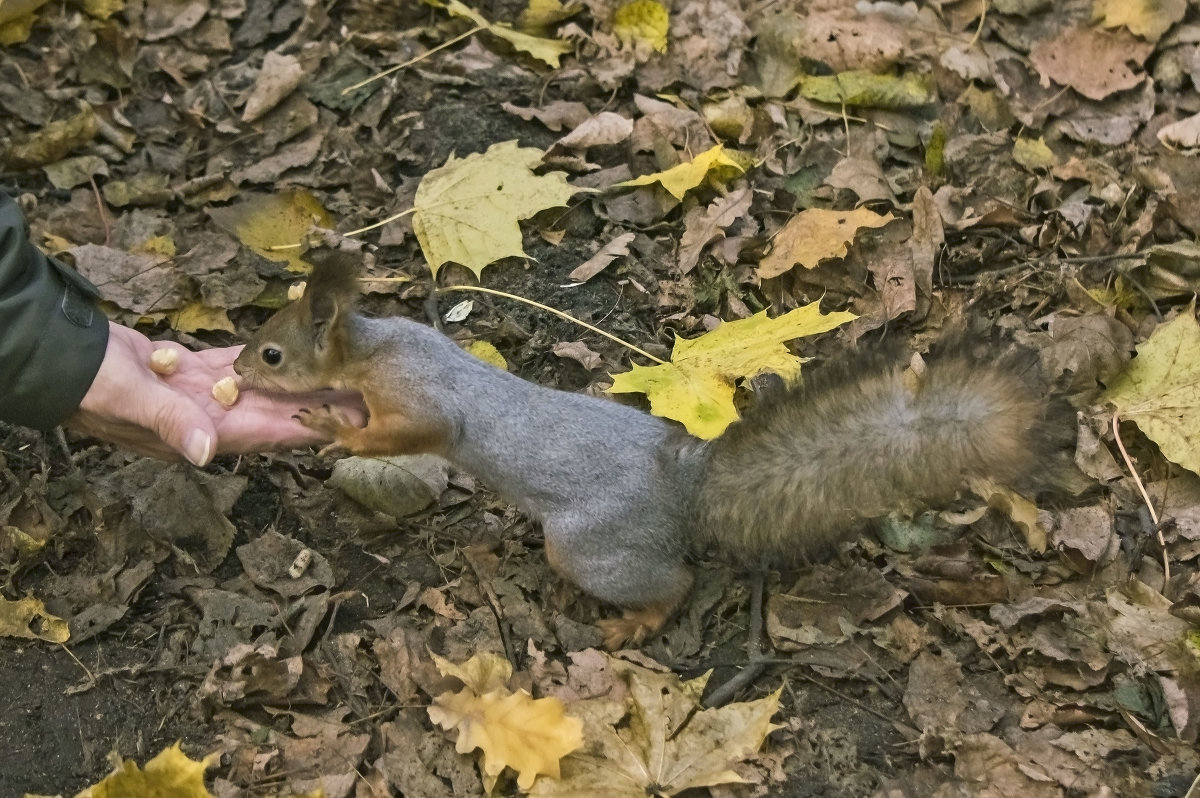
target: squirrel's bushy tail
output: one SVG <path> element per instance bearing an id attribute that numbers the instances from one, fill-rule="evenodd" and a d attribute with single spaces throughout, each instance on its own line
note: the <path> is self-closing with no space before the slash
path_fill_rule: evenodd
<path id="1" fill-rule="evenodd" d="M 1051 400 L 1038 384 L 1035 359 L 1029 353 L 1014 353 L 984 362 L 971 357 L 962 346 L 930 360 L 920 377 L 903 365 L 875 363 L 825 366 L 801 386 L 791 387 L 759 403 L 706 448 L 707 460 L 695 503 L 695 526 L 702 542 L 715 542 L 732 556 L 752 560 L 762 553 L 794 560 L 826 549 L 861 532 L 865 523 L 895 510 L 918 510 L 950 501 L 973 478 L 989 479 L 1029 496 L 1055 485 L 1053 470 L 1063 467 L 1061 452 L 1073 436 L 1074 426 L 1066 402 Z"/>

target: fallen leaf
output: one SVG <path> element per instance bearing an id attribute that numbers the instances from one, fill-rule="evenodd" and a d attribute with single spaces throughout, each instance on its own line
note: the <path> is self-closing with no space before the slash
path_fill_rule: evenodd
<path id="1" fill-rule="evenodd" d="M 613 188 L 635 187 L 659 183 L 673 196 L 678 200 L 682 200 L 688 191 L 701 185 L 709 178 L 711 173 L 712 179 L 723 182 L 745 172 L 745 165 L 736 157 L 726 152 L 723 145 L 718 144 L 708 150 L 696 156 L 692 161 L 683 163 L 664 171 L 649 174 L 615 184 Z"/>
<path id="2" fill-rule="evenodd" d="M 508 42 L 514 49 L 524 52 L 554 68 L 558 67 L 561 56 L 574 50 L 572 43 L 556 39 L 543 38 L 518 31 L 502 23 L 492 23 L 481 14 L 458 0 L 448 0 L 444 4 L 437 0 L 426 0 L 432 5 L 446 8 L 451 15 L 469 20 L 489 33 Z"/>
<path id="3" fill-rule="evenodd" d="M 656 0 L 630 0 L 617 7 L 613 17 L 613 30 L 620 40 L 627 44 L 641 43 L 660 53 L 667 52 L 669 25 L 669 10 Z"/>
<path id="4" fill-rule="evenodd" d="M 87 788 L 78 794 L 75 798 L 165 798 L 213 798 L 204 785 L 204 771 L 219 761 L 219 753 L 210 754 L 198 761 L 192 760 L 181 751 L 179 743 L 175 743 L 147 762 L 144 770 L 140 769 L 134 760 L 126 760 L 100 782 Z"/>
<path id="5" fill-rule="evenodd" d="M 423 454 L 372 458 L 350 457 L 336 461 L 328 482 L 370 509 L 399 518 L 418 512 L 433 503 L 447 486 L 448 474 L 446 461 L 436 456 Z"/>
<path id="6" fill-rule="evenodd" d="M 481 768 L 488 777 L 496 778 L 507 766 L 516 771 L 518 786 L 527 791 L 541 774 L 557 780 L 561 758 L 582 745 L 583 721 L 566 715 L 562 701 L 554 698 L 533 699 L 526 691 L 509 692 L 504 685 L 511 673 L 511 667 L 506 660 L 493 654 L 481 653 L 462 665 L 455 665 L 435 655 L 434 659 L 443 675 L 459 678 L 466 685 L 458 692 L 445 692 L 435 697 L 427 712 L 431 720 L 448 731 L 457 729 L 456 751 L 467 754 L 477 749 L 481 750 Z"/>
<path id="7" fill-rule="evenodd" d="M 1141 66 L 1154 48 L 1150 42 L 1140 42 L 1126 31 L 1112 32 L 1088 28 L 1067 28 L 1051 38 L 1040 40 L 1030 51 L 1030 61 L 1042 76 L 1042 86 L 1049 86 L 1049 80 L 1068 87 L 1093 100 L 1101 100 L 1117 92 L 1133 88 L 1145 79 L 1145 74 L 1136 74 L 1126 65 L 1132 61 Z"/>
<path id="8" fill-rule="evenodd" d="M 813 101 L 832 104 L 897 110 L 921 107 L 931 104 L 936 98 L 936 91 L 929 78 L 922 75 L 906 75 L 899 77 L 881 75 L 859 70 L 853 70 L 833 75 L 812 76 L 800 79 L 800 94 Z"/>
<path id="9" fill-rule="evenodd" d="M 673 796 L 692 789 L 744 782 L 732 767 L 755 756 L 770 733 L 777 727 L 769 721 L 779 709 L 780 690 L 755 701 L 704 710 L 699 701 L 708 675 L 684 682 L 671 672 L 663 673 L 609 657 L 609 665 L 628 686 L 623 702 L 600 698 L 571 704 L 583 715 L 586 732 L 582 749 L 563 758 L 561 780 L 539 779 L 529 794 L 539 796 L 603 796 L 607 798 L 645 798 L 648 794 Z"/>
<path id="10" fill-rule="evenodd" d="M 314 226 L 332 229 L 334 221 L 311 192 L 304 189 L 290 189 L 274 194 L 253 195 L 249 198 L 233 205 L 209 208 L 208 213 L 217 225 L 234 236 L 246 246 L 269 261 L 286 262 L 289 270 L 298 273 L 307 273 L 311 267 L 302 259 L 298 245 Z"/>
<path id="11" fill-rule="evenodd" d="M 797 265 L 810 269 L 815 267 L 824 259 L 844 256 L 849 250 L 849 246 L 860 229 L 882 227 L 894 219 L 891 214 L 879 214 L 866 208 L 849 211 L 837 211 L 814 208 L 800 212 L 790 219 L 776 235 L 771 249 L 758 265 L 759 278 L 766 279 L 782 275 Z"/>
<path id="12" fill-rule="evenodd" d="M 25 168 L 45 165 L 60 160 L 72 151 L 90 142 L 98 134 L 99 126 L 91 106 L 83 104 L 80 111 L 73 116 L 47 124 L 36 133 L 26 138 L 11 141 L 2 152 L 4 162 L 15 168 Z"/>
<path id="13" fill-rule="evenodd" d="M 724 236 L 726 228 L 747 214 L 754 196 L 749 188 L 740 188 L 715 199 L 706 207 L 697 206 L 686 213 L 684 220 L 684 231 L 680 241 L 679 258 L 679 271 L 685 275 L 696 266 L 704 249 L 714 241 Z"/>
<path id="14" fill-rule="evenodd" d="M 570 279 L 574 280 L 580 283 L 585 282 L 598 274 L 617 258 L 629 255 L 629 244 L 635 239 L 635 233 L 627 232 L 618 236 L 603 246 L 590 258 L 572 271 L 569 275 Z"/>
<path id="15" fill-rule="evenodd" d="M 504 257 L 525 257 L 519 222 L 545 209 L 564 205 L 579 190 L 569 184 L 561 171 L 536 176 L 533 171 L 541 162 L 543 152 L 535 148 L 522 148 L 513 140 L 492 145 L 486 152 L 459 159 L 452 155 L 444 165 L 425 174 L 415 195 L 413 224 L 418 240 L 435 277 L 440 267 L 448 262 L 460 263 L 479 277 L 486 266 Z"/>
<path id="16" fill-rule="evenodd" d="M 1135 34 L 1151 41 L 1157 41 L 1172 25 L 1183 19 L 1187 6 L 1187 0 L 1093 0 L 1093 15 L 1106 28 L 1125 26 Z"/>
<path id="17" fill-rule="evenodd" d="M 0 636 L 39 639 L 54 643 L 63 643 L 70 637 L 68 622 L 47 612 L 42 602 L 34 597 L 28 596 L 15 602 L 0 597 Z"/>
<path id="18" fill-rule="evenodd" d="M 1112 404 L 1121 418 L 1134 422 L 1146 436 L 1158 444 L 1164 456 L 1195 473 L 1200 473 L 1200 327 L 1195 318 L 1194 309 L 1189 307 L 1176 318 L 1157 327 L 1146 342 L 1137 347 L 1138 354 L 1126 370 L 1116 377 L 1101 399 Z"/>
<path id="19" fill-rule="evenodd" d="M 849 312 L 821 313 L 817 301 L 772 320 L 764 311 L 746 319 L 725 322 L 711 332 L 691 340 L 677 339 L 670 363 L 647 367 L 635 364 L 631 371 L 615 375 L 610 393 L 643 392 L 650 400 L 652 413 L 681 422 L 691 434 L 707 439 L 715 438 L 738 417 L 733 400 L 735 379 L 773 371 L 788 379 L 798 375 L 801 361 L 783 345 L 787 340 L 828 331 L 857 317 Z"/>
<path id="20" fill-rule="evenodd" d="M 305 71 L 298 57 L 292 55 L 271 51 L 264 56 L 262 64 L 246 102 L 242 116 L 242 121 L 247 123 L 256 121 L 283 101 L 305 79 Z"/>

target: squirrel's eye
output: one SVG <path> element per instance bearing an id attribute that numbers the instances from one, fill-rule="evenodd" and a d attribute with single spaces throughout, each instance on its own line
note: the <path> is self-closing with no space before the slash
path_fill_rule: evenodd
<path id="1" fill-rule="evenodd" d="M 269 346 L 263 348 L 260 353 L 262 361 L 267 365 L 274 367 L 280 365 L 283 359 L 283 353 L 277 348 Z"/>

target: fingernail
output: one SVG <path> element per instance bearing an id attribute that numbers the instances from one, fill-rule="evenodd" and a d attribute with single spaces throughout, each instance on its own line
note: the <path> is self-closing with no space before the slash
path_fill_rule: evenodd
<path id="1" fill-rule="evenodd" d="M 184 444 L 184 455 L 194 466 L 205 466 L 211 457 L 212 442 L 210 437 L 204 430 L 194 429 L 188 435 Z"/>

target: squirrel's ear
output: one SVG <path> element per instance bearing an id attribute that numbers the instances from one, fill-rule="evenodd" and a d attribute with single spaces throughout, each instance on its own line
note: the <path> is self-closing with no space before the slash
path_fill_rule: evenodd
<path id="1" fill-rule="evenodd" d="M 308 304 L 316 346 L 322 349 L 330 345 L 330 338 L 342 318 L 352 310 L 359 296 L 357 277 L 361 261 L 353 254 L 335 250 L 320 249 L 308 252 L 305 256 L 314 266 L 305 290 L 305 299 Z"/>

